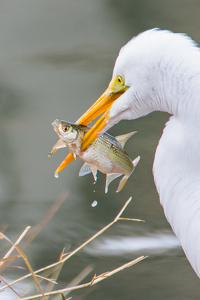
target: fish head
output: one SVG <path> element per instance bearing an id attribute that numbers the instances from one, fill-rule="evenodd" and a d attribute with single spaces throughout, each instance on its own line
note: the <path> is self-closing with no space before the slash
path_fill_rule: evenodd
<path id="1" fill-rule="evenodd" d="M 78 133 L 78 125 L 76 124 L 61 120 L 56 119 L 52 124 L 53 127 L 55 131 L 58 135 L 65 143 L 69 143 L 75 141 L 77 137 Z"/>

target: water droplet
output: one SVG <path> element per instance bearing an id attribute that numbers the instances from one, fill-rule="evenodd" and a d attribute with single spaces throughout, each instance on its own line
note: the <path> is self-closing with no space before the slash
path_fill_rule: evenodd
<path id="1" fill-rule="evenodd" d="M 58 173 L 54 173 L 54 177 L 57 178 L 59 177 L 59 174 Z"/>
<path id="2" fill-rule="evenodd" d="M 98 203 L 95 199 L 91 205 L 93 207 L 97 206 Z"/>
<path id="3" fill-rule="evenodd" d="M 95 182 L 94 180 L 93 185 L 96 184 L 96 180 Z"/>

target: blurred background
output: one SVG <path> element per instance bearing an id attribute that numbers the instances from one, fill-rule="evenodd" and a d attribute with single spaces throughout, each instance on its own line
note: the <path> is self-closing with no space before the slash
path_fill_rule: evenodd
<path id="1" fill-rule="evenodd" d="M 0 166 L 0 227 L 6 229 L 5 234 L 14 242 L 27 225 L 37 226 L 50 208 L 65 192 L 69 194 L 51 220 L 24 251 L 35 270 L 58 260 L 63 248 L 68 252 L 73 250 L 95 233 L 113 220 L 129 197 L 134 198 L 122 216 L 143 219 L 146 223 L 119 222 L 89 246 L 81 251 L 64 265 L 59 281 L 59 287 L 65 287 L 85 266 L 92 265 L 94 269 L 84 282 L 90 281 L 93 275 L 108 271 L 142 255 L 149 255 L 147 259 L 130 268 L 119 273 L 93 287 L 69 294 L 75 299 L 97 300 L 132 299 L 198 299 L 200 290 L 199 280 L 187 260 L 163 213 L 153 180 L 152 167 L 155 150 L 169 115 L 162 113 L 155 113 L 134 121 L 122 121 L 109 131 L 112 135 L 119 135 L 135 130 L 139 131 L 126 144 L 125 149 L 133 160 L 139 154 L 141 161 L 121 192 L 116 194 L 119 178 L 110 184 L 108 194 L 104 194 L 105 175 L 98 172 L 98 182 L 94 186 L 92 174 L 79 178 L 78 173 L 83 162 L 77 159 L 61 172 L 59 179 L 54 179 L 54 172 L 68 153 L 68 149 L 60 149 L 50 159 L 47 155 L 58 139 L 51 124 L 56 118 L 75 122 L 104 91 L 110 81 L 115 60 L 121 47 L 140 32 L 155 27 L 186 33 L 200 43 L 200 2 L 196 0 L 137 0 L 81 0 L 42 0 L 0 0 L 0 7 Z M 6 272 L 6 280 L 10 281 L 24 274 L 23 270 L 9 268 Z M 17 299 L 11 291 L 1 293 L 1 299 Z M 1 252 L 8 250 L 8 244 L 1 240 Z M 91 206 L 94 200 L 98 202 L 96 207 Z"/>

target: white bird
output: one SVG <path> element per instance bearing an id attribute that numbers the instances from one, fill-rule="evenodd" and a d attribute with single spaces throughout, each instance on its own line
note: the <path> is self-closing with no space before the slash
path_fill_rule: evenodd
<path id="1" fill-rule="evenodd" d="M 200 128 L 200 50 L 192 39 L 183 34 L 179 34 L 164 30 L 154 29 L 143 32 L 130 40 L 120 51 L 114 67 L 112 79 L 106 91 L 95 103 L 77 122 L 85 125 L 104 111 L 107 110 L 87 134 L 82 145 L 82 151 L 95 139 L 99 131 L 103 132 L 118 122 L 123 119 L 135 119 L 155 111 L 164 111 L 172 115 L 166 125 L 156 150 L 153 168 L 154 181 L 167 219 L 180 242 L 189 261 L 196 273 L 200 278 L 200 136 L 199 132 Z M 71 161 L 70 156 L 63 162 L 66 164 Z M 57 169 L 58 173 L 64 165 Z"/>

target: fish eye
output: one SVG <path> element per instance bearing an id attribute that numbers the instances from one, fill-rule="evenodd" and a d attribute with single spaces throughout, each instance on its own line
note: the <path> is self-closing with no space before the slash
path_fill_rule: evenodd
<path id="1" fill-rule="evenodd" d="M 125 84 L 125 80 L 124 75 L 120 74 L 117 75 L 117 80 L 119 83 L 124 85 Z"/>
<path id="2" fill-rule="evenodd" d="M 69 128 L 67 125 L 63 125 L 62 128 L 63 131 L 66 132 L 70 129 Z"/>

